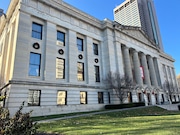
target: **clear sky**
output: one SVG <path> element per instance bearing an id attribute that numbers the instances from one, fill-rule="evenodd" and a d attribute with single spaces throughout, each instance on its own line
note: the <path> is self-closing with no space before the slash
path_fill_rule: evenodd
<path id="1" fill-rule="evenodd" d="M 154 0 L 154 2 L 158 19 L 160 29 L 164 47 L 165 52 L 170 55 L 175 59 L 175 63 L 174 63 L 176 71 L 176 74 L 180 74 L 180 24 L 180 0 L 175 0 L 171 1 L 167 0 Z M 113 9 L 120 4 L 126 0 L 64 0 L 64 1 L 89 14 L 101 20 L 105 18 L 107 18 L 111 20 L 114 20 L 113 13 Z M 5 13 L 9 4 L 10 0 L 0 0 L 0 8 L 4 9 Z"/>

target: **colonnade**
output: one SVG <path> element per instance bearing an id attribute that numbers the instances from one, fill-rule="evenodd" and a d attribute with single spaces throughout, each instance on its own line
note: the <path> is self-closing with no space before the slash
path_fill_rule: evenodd
<path id="1" fill-rule="evenodd" d="M 158 82 L 157 78 L 159 74 L 160 73 L 156 73 L 154 61 L 154 59 L 158 59 L 157 58 L 153 58 L 152 56 L 144 54 L 143 52 L 139 52 L 136 50 L 132 48 L 128 48 L 127 46 L 123 45 L 122 46 L 122 52 L 123 56 L 124 68 L 125 75 L 129 77 L 130 78 L 132 78 L 134 82 L 140 86 L 147 85 L 148 87 L 155 86 L 153 87 L 158 87 Z"/>

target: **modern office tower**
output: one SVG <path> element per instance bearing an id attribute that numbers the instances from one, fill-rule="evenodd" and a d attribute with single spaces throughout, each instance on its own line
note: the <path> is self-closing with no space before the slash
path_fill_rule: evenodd
<path id="1" fill-rule="evenodd" d="M 151 39 L 155 42 L 157 47 L 161 49 L 162 51 L 164 50 L 163 48 L 162 41 L 159 28 L 157 19 L 154 5 L 153 0 L 127 0 L 125 1 L 114 9 L 114 20 L 119 23 L 123 25 L 140 27 L 150 38 Z"/>
<path id="2" fill-rule="evenodd" d="M 4 15 L 3 14 L 3 9 L 0 9 L 0 16 Z"/>

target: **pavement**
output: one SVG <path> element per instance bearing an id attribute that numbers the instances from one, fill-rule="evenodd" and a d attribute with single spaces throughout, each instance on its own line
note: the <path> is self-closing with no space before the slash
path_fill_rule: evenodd
<path id="1" fill-rule="evenodd" d="M 142 106 L 140 107 L 134 107 L 130 108 L 118 109 L 109 110 L 105 111 L 93 112 L 88 113 L 88 112 L 84 114 L 78 114 L 70 116 L 66 116 L 58 118 L 49 119 L 45 120 L 37 121 L 37 123 L 48 123 L 60 120 L 69 119 L 73 118 L 82 117 L 94 115 L 107 113 L 116 112 L 130 110 L 141 108 L 145 108 L 150 107 L 152 106 Z"/>

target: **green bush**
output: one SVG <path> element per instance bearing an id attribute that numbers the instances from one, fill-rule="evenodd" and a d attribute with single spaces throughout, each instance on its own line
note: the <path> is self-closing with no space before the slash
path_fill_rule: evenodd
<path id="1" fill-rule="evenodd" d="M 31 112 L 26 113 L 22 113 L 22 108 L 23 110 L 24 102 L 19 108 L 19 109 L 16 113 L 11 119 L 9 116 L 9 110 L 4 108 L 0 107 L 0 135 L 32 135 L 36 134 L 37 126 L 35 122 L 34 124 L 30 117 Z"/>
<path id="2" fill-rule="evenodd" d="M 131 103 L 121 104 L 117 104 L 105 105 L 105 109 L 118 109 L 129 108 L 134 107 L 145 106 L 145 103 L 143 102 L 140 102 L 136 103 Z"/>
<path id="3" fill-rule="evenodd" d="M 4 101 L 2 100 L 5 99 L 5 96 L 0 96 L 0 101 Z"/>

